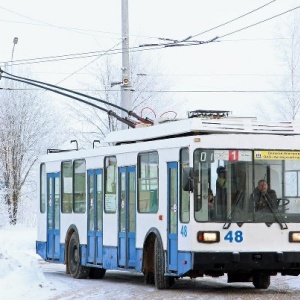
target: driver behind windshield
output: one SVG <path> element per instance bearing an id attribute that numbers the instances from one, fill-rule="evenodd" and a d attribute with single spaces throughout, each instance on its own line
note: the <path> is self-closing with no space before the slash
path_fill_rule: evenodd
<path id="1" fill-rule="evenodd" d="M 271 209 L 277 209 L 278 207 L 277 196 L 275 190 L 269 189 L 267 181 L 263 179 L 262 179 L 258 181 L 258 185 L 257 186 L 254 190 L 252 194 L 253 203 L 254 205 L 255 211 L 265 211 L 270 212 Z"/>

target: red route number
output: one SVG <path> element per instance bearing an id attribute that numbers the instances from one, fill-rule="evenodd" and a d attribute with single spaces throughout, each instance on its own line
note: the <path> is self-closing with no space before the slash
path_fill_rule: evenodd
<path id="1" fill-rule="evenodd" d="M 230 150 L 229 153 L 229 161 L 238 161 L 238 150 Z"/>

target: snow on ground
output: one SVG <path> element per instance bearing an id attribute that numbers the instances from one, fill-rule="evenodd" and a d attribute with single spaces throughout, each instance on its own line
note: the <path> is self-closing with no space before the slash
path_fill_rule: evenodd
<path id="1" fill-rule="evenodd" d="M 39 256 L 35 254 L 36 229 L 32 228 L 17 226 L 9 226 L 4 228 L 0 228 L 0 297 L 2 300 L 19 299 L 47 299 L 48 292 L 54 293 L 51 290 L 51 283 L 46 282 L 42 269 L 39 263 Z"/>
<path id="2" fill-rule="evenodd" d="M 226 276 L 215 278 L 206 277 L 193 280 L 185 279 L 180 279 L 171 290 L 156 290 L 154 286 L 145 285 L 143 278 L 140 274 L 135 275 L 124 272 L 109 271 L 103 280 L 77 280 L 65 274 L 65 266 L 43 262 L 41 258 L 35 254 L 36 229 L 22 226 L 0 227 L 0 300 L 23 300 L 72 299 L 133 299 L 209 299 L 271 299 L 300 299 L 299 276 L 272 276 L 270 288 L 266 290 L 256 290 L 251 283 L 236 283 L 228 284 Z"/>

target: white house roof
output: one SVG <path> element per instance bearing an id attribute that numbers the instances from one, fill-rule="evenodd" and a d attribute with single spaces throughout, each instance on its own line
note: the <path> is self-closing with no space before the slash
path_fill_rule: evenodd
<path id="1" fill-rule="evenodd" d="M 108 143 L 123 143 L 139 141 L 144 141 L 192 134 L 231 133 L 264 134 L 291 135 L 300 135 L 300 128 L 299 124 L 292 122 L 263 122 L 248 118 L 223 118 L 219 119 L 197 118 L 187 118 L 189 119 L 175 120 L 151 126 L 124 130 L 113 132 L 110 133 L 104 141 Z"/>

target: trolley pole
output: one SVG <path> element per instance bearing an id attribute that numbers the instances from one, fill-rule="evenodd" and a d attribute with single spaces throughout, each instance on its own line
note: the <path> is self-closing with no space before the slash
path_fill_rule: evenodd
<path id="1" fill-rule="evenodd" d="M 122 18 L 122 69 L 121 67 L 122 72 L 121 95 L 121 106 L 128 110 L 132 110 L 131 95 L 131 82 L 130 78 L 129 55 L 129 32 L 128 9 L 128 0 L 121 0 Z M 128 128 L 127 124 L 122 123 L 122 129 Z M 126 113 L 122 111 L 122 117 L 126 117 Z"/>

